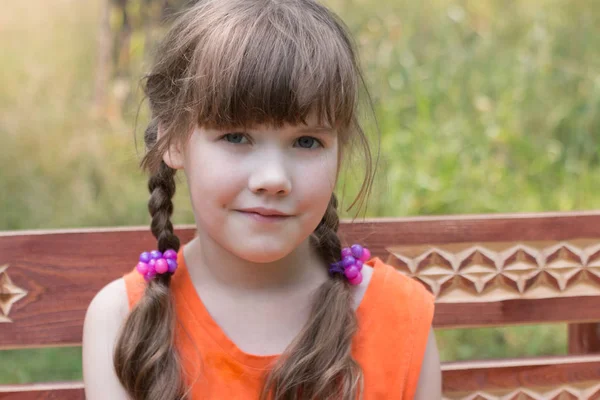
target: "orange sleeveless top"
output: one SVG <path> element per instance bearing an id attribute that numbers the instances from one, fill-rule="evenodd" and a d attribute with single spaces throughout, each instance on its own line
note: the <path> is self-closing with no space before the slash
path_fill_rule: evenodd
<path id="1" fill-rule="evenodd" d="M 364 376 L 364 400 L 387 399 L 413 399 L 418 381 L 422 362 L 434 311 L 434 298 L 420 283 L 400 273 L 376 257 L 366 263 L 374 268 L 372 277 L 357 311 L 359 329 L 353 340 L 352 355 L 361 366 Z M 219 399 L 258 400 L 261 391 L 265 373 L 278 357 L 249 354 L 238 348 L 225 334 L 211 316 L 203 304 L 193 285 L 184 260 L 182 246 L 178 255 L 178 271 L 173 275 L 171 284 L 178 321 L 175 344 L 180 352 L 185 379 L 191 387 L 191 399 Z M 143 295 L 146 284 L 143 278 L 135 269 L 124 276 L 129 303 L 131 309 Z"/>

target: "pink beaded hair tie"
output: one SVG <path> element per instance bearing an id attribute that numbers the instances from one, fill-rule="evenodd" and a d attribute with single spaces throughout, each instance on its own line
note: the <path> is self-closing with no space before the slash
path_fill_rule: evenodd
<path id="1" fill-rule="evenodd" d="M 363 278 L 361 272 L 364 262 L 368 261 L 371 257 L 369 249 L 358 244 L 355 244 L 350 247 L 346 247 L 342 249 L 341 254 L 342 260 L 331 264 L 329 270 L 330 274 L 338 273 L 343 274 L 348 280 L 351 285 L 357 285 L 361 283 Z"/>
<path id="2" fill-rule="evenodd" d="M 171 274 L 175 273 L 177 266 L 177 252 L 171 248 L 162 253 L 156 249 L 150 252 L 144 252 L 140 254 L 139 261 L 136 267 L 137 271 L 144 276 L 144 278 L 147 282 L 154 278 L 158 274 L 170 273 Z"/>

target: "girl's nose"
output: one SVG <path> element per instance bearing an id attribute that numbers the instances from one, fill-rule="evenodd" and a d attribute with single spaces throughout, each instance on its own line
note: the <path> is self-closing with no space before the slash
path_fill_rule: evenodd
<path id="1" fill-rule="evenodd" d="M 276 157 L 271 156 L 269 157 L 264 157 L 257 167 L 254 170 L 249 179 L 249 188 L 252 192 L 279 195 L 286 195 L 290 193 L 292 188 L 292 183 L 289 175 L 285 167 L 284 162 Z"/>

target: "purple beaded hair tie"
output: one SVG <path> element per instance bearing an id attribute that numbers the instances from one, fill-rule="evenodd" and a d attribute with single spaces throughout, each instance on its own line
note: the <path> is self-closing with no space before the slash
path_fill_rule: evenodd
<path id="1" fill-rule="evenodd" d="M 144 276 L 144 278 L 147 282 L 154 278 L 158 274 L 170 273 L 171 274 L 175 273 L 177 266 L 177 252 L 171 248 L 162 253 L 156 249 L 150 252 L 144 252 L 140 254 L 139 261 L 136 267 L 137 271 Z"/>
<path id="2" fill-rule="evenodd" d="M 364 262 L 368 261 L 371 257 L 369 249 L 358 244 L 355 244 L 350 247 L 343 248 L 341 252 L 341 261 L 330 264 L 329 270 L 330 274 L 339 273 L 345 275 L 351 285 L 357 285 L 361 283 L 363 278 L 361 272 Z"/>

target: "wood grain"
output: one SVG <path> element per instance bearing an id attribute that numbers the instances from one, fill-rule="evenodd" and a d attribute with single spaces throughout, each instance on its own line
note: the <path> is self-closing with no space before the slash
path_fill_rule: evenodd
<path id="1" fill-rule="evenodd" d="M 569 354 L 581 354 L 600 353 L 600 323 L 587 323 L 585 324 L 569 324 L 568 329 L 568 348 Z"/>
<path id="2" fill-rule="evenodd" d="M 545 397 L 547 393 L 554 391 L 563 392 L 565 396 L 570 392 L 580 393 L 575 399 L 590 399 L 600 397 L 600 356 L 595 355 L 578 356 L 546 357 L 523 359 L 446 363 L 442 365 L 443 377 L 443 388 L 444 396 L 449 399 L 463 399 L 472 398 L 478 392 L 482 399 L 511 398 L 523 398 L 542 399 L 555 397 Z M 531 396 L 517 397 L 518 392 Z M 510 393 L 515 393 L 514 396 L 506 396 Z"/>
<path id="3" fill-rule="evenodd" d="M 39 383 L 23 385 L 0 385 L 0 400 L 85 400 L 83 382 L 65 382 L 43 383 Z"/>
<path id="4" fill-rule="evenodd" d="M 444 303 L 436 304 L 433 325 L 437 328 L 466 328 L 490 326 L 500 326 L 526 324 L 572 322 L 587 322 L 600 321 L 600 296 L 585 296 L 583 297 L 551 298 L 545 299 L 523 299 L 484 303 Z"/>
<path id="5" fill-rule="evenodd" d="M 29 294 L 13 304 L 8 317 L 14 322 L 0 324 L 0 348 L 30 347 L 55 345 L 64 346 L 81 344 L 83 319 L 87 308 L 93 297 L 103 286 L 132 269 L 141 251 L 155 247 L 154 238 L 146 229 L 114 230 L 95 232 L 91 230 L 59 232 L 33 232 L 0 236 L 0 265 L 8 264 L 7 270 L 14 284 L 25 289 Z M 182 241 L 190 240 L 194 230 L 179 231 Z"/>

